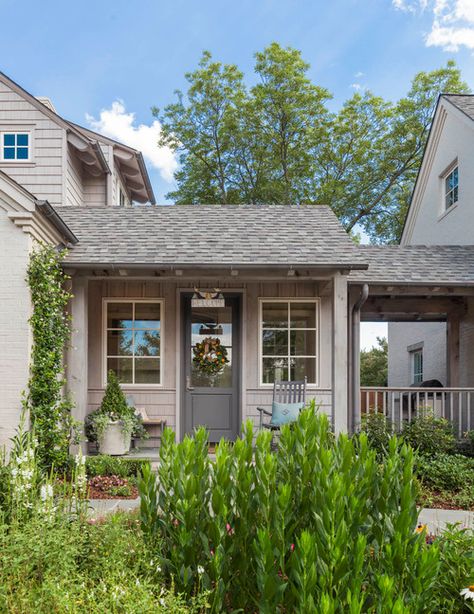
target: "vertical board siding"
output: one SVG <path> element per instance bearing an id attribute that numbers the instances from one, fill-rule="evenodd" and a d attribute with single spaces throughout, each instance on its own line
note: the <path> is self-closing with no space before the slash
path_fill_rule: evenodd
<path id="1" fill-rule="evenodd" d="M 169 426 L 176 427 L 177 382 L 176 377 L 176 354 L 179 350 L 176 343 L 177 318 L 179 314 L 179 307 L 176 300 L 178 289 L 201 287 L 209 287 L 210 283 L 198 280 L 180 282 L 149 280 L 115 280 L 90 280 L 89 285 L 89 359 L 88 363 L 89 411 L 99 406 L 103 393 L 103 315 L 102 310 L 104 298 L 155 298 L 164 300 L 164 328 L 163 383 L 161 387 L 147 388 L 136 386 L 123 388 L 127 395 L 132 395 L 137 406 L 145 407 L 150 416 L 165 418 Z M 242 290 L 245 302 L 243 311 L 246 317 L 243 322 L 245 358 L 242 371 L 244 380 L 241 418 L 258 422 L 257 406 L 270 407 L 272 399 L 272 387 L 260 387 L 258 379 L 259 298 L 319 298 L 318 282 L 241 282 L 228 278 L 222 278 L 211 285 L 223 289 Z M 320 371 L 318 388 L 309 388 L 307 392 L 308 399 L 314 398 L 321 411 L 331 414 L 331 296 L 320 296 Z"/>
<path id="2" fill-rule="evenodd" d="M 47 200 L 53 205 L 63 205 L 63 148 L 64 144 L 63 129 L 31 104 L 9 88 L 4 84 L 0 82 L 0 130 L 19 129 L 32 130 L 31 136 L 33 147 L 33 159 L 31 163 L 10 163 L 0 162 L 0 170 L 4 171 L 38 198 Z"/>

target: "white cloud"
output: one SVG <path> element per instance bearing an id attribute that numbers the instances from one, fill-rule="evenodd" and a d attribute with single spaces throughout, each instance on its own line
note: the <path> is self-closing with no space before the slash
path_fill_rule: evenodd
<path id="1" fill-rule="evenodd" d="M 365 76 L 365 73 L 363 72 L 359 71 L 353 75 L 356 79 L 358 79 Z"/>
<path id="2" fill-rule="evenodd" d="M 357 91 L 360 91 L 365 89 L 365 86 L 364 86 L 359 83 L 353 83 L 349 86 L 353 89 Z"/>
<path id="3" fill-rule="evenodd" d="M 146 160 L 155 168 L 159 170 L 162 178 L 170 184 L 173 180 L 173 174 L 178 166 L 177 158 L 168 147 L 157 147 L 161 129 L 160 121 L 154 120 L 151 125 L 143 124 L 136 125 L 134 112 L 127 112 L 124 103 L 119 100 L 115 100 L 109 109 L 101 109 L 99 120 L 90 115 L 86 115 L 86 119 L 92 130 L 119 141 L 142 152 Z"/>
<path id="4" fill-rule="evenodd" d="M 397 9 L 414 14 L 418 12 L 429 12 L 432 20 L 430 32 L 425 37 L 425 45 L 440 47 L 445 51 L 456 52 L 463 47 L 474 50 L 474 0 L 392 0 L 392 5 Z"/>

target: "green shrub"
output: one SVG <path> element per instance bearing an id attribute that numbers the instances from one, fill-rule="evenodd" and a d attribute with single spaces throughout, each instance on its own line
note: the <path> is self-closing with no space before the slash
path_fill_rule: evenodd
<path id="1" fill-rule="evenodd" d="M 150 463 L 145 459 L 138 459 L 114 457 L 106 455 L 98 455 L 96 456 L 88 456 L 86 459 L 86 472 L 88 477 L 117 475 L 122 478 L 137 477 L 141 472 L 143 467 Z"/>
<path id="2" fill-rule="evenodd" d="M 361 432 L 365 433 L 370 447 L 376 451 L 379 459 L 382 459 L 386 454 L 388 450 L 391 438 L 393 434 L 392 424 L 386 416 L 380 413 L 369 413 L 362 415 L 361 426 Z"/>
<path id="3" fill-rule="evenodd" d="M 327 417 L 308 409 L 301 412 L 297 423 L 282 428 L 277 451 L 271 452 L 271 433 L 259 432 L 255 445 L 252 426 L 247 424 L 242 435 L 233 445 L 221 441 L 216 451 L 215 463 L 209 461 L 206 430 L 200 428 L 194 436 L 176 444 L 171 430 L 165 430 L 161 447 L 158 480 L 148 466 L 139 481 L 141 523 L 148 543 L 154 548 L 168 582 L 174 582 L 177 591 L 190 596 L 203 587 L 211 591 L 211 611 L 306 612 L 388 612 L 413 613 L 432 612 L 431 603 L 438 566 L 437 546 L 426 547 L 423 534 L 416 534 L 417 513 L 412 450 L 393 437 L 388 446 L 385 462 L 381 467 L 363 432 L 355 441 L 344 435 L 333 438 Z"/>
<path id="4" fill-rule="evenodd" d="M 456 442 L 451 423 L 445 419 L 435 417 L 431 411 L 422 411 L 409 423 L 405 423 L 402 432 L 403 439 L 408 443 L 418 452 L 425 455 L 434 455 L 442 453 L 450 453 L 454 452 L 456 446 Z"/>
<path id="5" fill-rule="evenodd" d="M 465 488 L 474 490 L 474 460 L 461 455 L 439 454 L 435 456 L 425 456 L 419 455 L 416 460 L 416 473 L 421 482 L 433 490 L 456 492 Z"/>

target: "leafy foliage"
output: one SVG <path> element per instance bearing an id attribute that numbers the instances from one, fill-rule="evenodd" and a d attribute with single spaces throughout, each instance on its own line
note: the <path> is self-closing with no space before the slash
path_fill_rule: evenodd
<path id="1" fill-rule="evenodd" d="M 424 410 L 426 411 L 419 411 L 417 416 L 415 416 L 411 422 L 404 425 L 402 433 L 405 441 L 411 445 L 418 453 L 428 455 L 435 455 L 441 453 L 452 453 L 455 449 L 456 441 L 451 423 L 446 419 L 436 417 L 432 411 Z"/>
<path id="2" fill-rule="evenodd" d="M 360 377 L 362 386 L 387 386 L 388 376 L 388 343 L 386 337 L 377 337 L 378 347 L 374 347 L 369 350 L 362 350 L 360 354 Z"/>
<path id="3" fill-rule="evenodd" d="M 473 501 L 474 499 L 474 460 L 461 455 L 439 454 L 435 456 L 420 456 L 416 462 L 416 471 L 424 485 L 433 489 L 438 490 L 458 491 L 464 488 L 473 493 Z"/>
<path id="4" fill-rule="evenodd" d="M 65 254 L 50 246 L 43 246 L 32 253 L 27 273 L 27 280 L 30 288 L 33 311 L 30 321 L 32 333 L 32 349 L 28 390 L 25 402 L 38 442 L 38 455 L 42 466 L 46 469 L 63 467 L 67 460 L 73 424 L 70 412 L 72 404 L 69 399 L 65 398 L 62 391 L 65 383 L 63 361 L 63 351 L 70 337 L 70 319 L 65 307 L 72 296 L 64 286 L 68 278 L 63 271 L 60 263 Z"/>
<path id="5" fill-rule="evenodd" d="M 437 97 L 443 92 L 460 93 L 469 91 L 453 61 L 435 71 L 415 75 L 408 94 L 395 103 L 386 101 L 370 92 L 355 93 L 336 114 L 328 110 L 327 103 L 331 96 L 328 90 L 312 83 L 308 75 L 309 66 L 297 50 L 273 43 L 255 55 L 256 84 L 248 88 L 237 66 L 215 62 L 209 52 L 204 53 L 197 69 L 185 75 L 190 87 L 186 93 L 178 92 L 178 101 L 165 107 L 164 111 L 154 110 L 162 125 L 161 145 L 168 145 L 179 154 L 180 168 L 176 174 L 177 189 L 166 196 L 179 203 L 211 203 L 327 204 L 331 206 L 349 232 L 362 228 L 376 242 L 395 241 L 400 235 L 408 204 L 428 134 Z"/>
<path id="6" fill-rule="evenodd" d="M 104 455 L 97 455 L 86 457 L 86 472 L 89 477 L 102 476 L 110 476 L 115 475 L 122 478 L 137 477 L 141 472 L 143 468 L 150 461 L 143 459 L 123 458 Z"/>
<path id="7" fill-rule="evenodd" d="M 277 452 L 271 451 L 271 433 L 259 432 L 254 449 L 254 434 L 250 422 L 233 446 L 221 441 L 216 451 L 215 463 L 210 462 L 207 451 L 207 434 L 204 429 L 176 444 L 170 429 L 164 432 L 158 480 L 147 467 L 139 483 L 142 527 L 148 541 L 155 549 L 166 578 L 175 583 L 176 590 L 190 596 L 203 587 L 210 591 L 211 611 L 236 610 L 268 612 L 389 612 L 412 613 L 431 612 L 431 602 L 439 561 L 436 546 L 427 547 L 423 536 L 414 532 L 417 520 L 412 450 L 393 437 L 388 446 L 386 463 L 380 466 L 363 433 L 356 441 L 342 435 L 335 439 L 331 432 L 327 417 L 307 409 L 301 412 L 297 424 L 283 426 Z"/>

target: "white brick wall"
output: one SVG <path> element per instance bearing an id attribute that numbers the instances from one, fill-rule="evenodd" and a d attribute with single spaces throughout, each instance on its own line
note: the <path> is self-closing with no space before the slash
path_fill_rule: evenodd
<path id="1" fill-rule="evenodd" d="M 9 449 L 10 439 L 14 434 L 18 423 L 22 406 L 22 393 L 27 387 L 30 344 L 29 320 L 30 314 L 30 296 L 28 287 L 25 281 L 31 238 L 11 222 L 4 210 L 0 207 L 0 418 L 0 447 Z"/>

